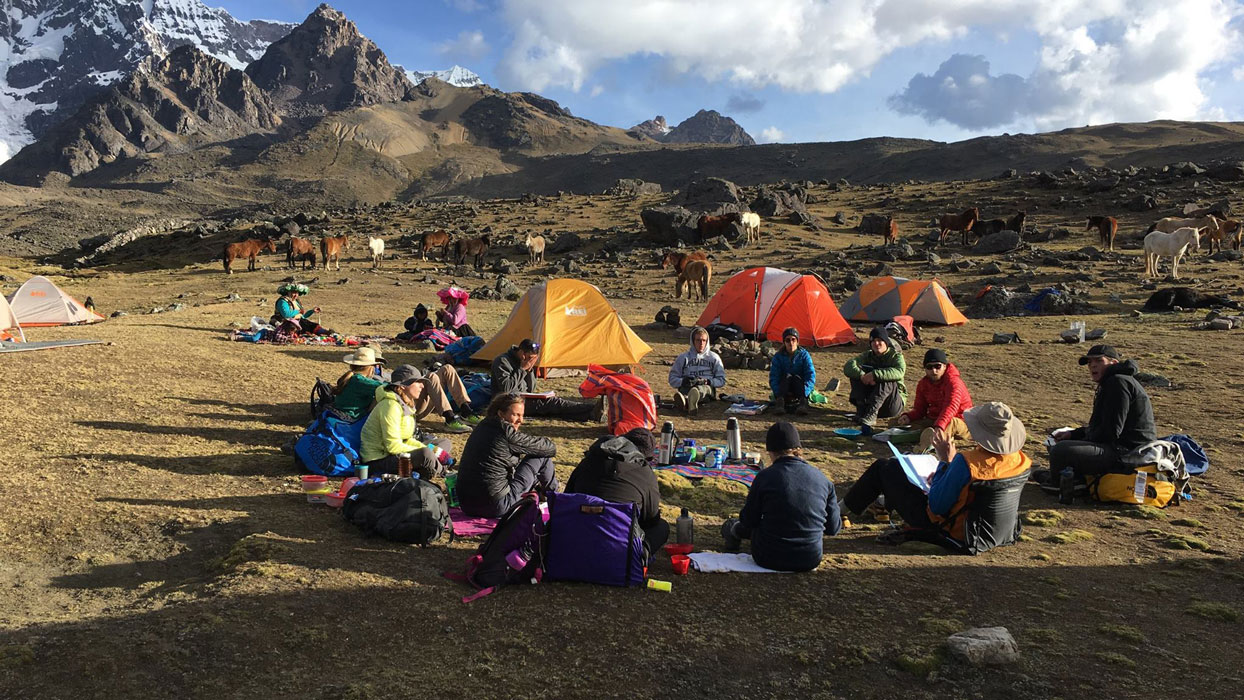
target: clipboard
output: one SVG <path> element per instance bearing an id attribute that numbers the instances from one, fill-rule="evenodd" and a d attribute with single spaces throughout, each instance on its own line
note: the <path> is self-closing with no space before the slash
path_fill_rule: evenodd
<path id="1" fill-rule="evenodd" d="M 936 457 L 931 455 L 905 455 L 891 442 L 886 442 L 888 447 L 903 469 L 908 480 L 927 494 L 931 487 L 929 481 L 937 469 L 938 461 Z"/>

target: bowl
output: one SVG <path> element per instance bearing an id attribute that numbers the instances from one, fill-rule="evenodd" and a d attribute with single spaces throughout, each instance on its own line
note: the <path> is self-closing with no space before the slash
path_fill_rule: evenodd
<path id="1" fill-rule="evenodd" d="M 331 490 L 329 486 L 327 477 L 322 475 L 303 475 L 301 478 L 302 487 L 304 492 L 310 494 L 316 494 L 325 492 Z"/>
<path id="2" fill-rule="evenodd" d="M 671 543 L 664 546 L 666 553 L 672 556 L 679 555 L 685 555 L 689 554 L 693 551 L 694 547 L 692 544 L 677 544 Z"/>
<path id="3" fill-rule="evenodd" d="M 857 428 L 838 428 L 833 431 L 835 435 L 847 438 L 856 438 L 862 436 L 862 431 Z"/>
<path id="4" fill-rule="evenodd" d="M 325 501 L 330 507 L 339 508 L 342 506 L 346 496 L 337 492 L 332 492 L 325 495 Z"/>

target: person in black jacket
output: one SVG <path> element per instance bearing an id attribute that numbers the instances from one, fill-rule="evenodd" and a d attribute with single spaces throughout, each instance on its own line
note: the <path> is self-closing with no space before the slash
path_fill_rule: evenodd
<path id="1" fill-rule="evenodd" d="M 583 459 L 569 476 L 565 492 L 589 494 L 613 503 L 635 502 L 640 509 L 639 522 L 651 552 L 656 552 L 669 538 L 669 524 L 660 517 L 660 494 L 656 476 L 648 463 L 648 456 L 653 455 L 654 441 L 651 431 L 641 426 L 619 436 L 608 436 L 598 439 L 587 451 Z"/>
<path id="2" fill-rule="evenodd" d="M 537 392 L 535 369 L 539 355 L 540 345 L 529 339 L 525 339 L 494 359 L 491 366 L 491 387 L 494 396 L 509 393 L 520 394 Z M 570 420 L 599 422 L 603 401 L 591 402 L 572 401 L 558 397 L 546 398 L 530 398 L 526 400 L 526 415 L 541 417 L 555 417 Z"/>
<path id="3" fill-rule="evenodd" d="M 819 565 L 823 554 L 822 539 L 825 534 L 834 535 L 841 531 L 842 521 L 834 486 L 824 474 L 801 458 L 801 442 L 797 428 L 789 422 L 777 422 L 768 429 L 765 443 L 772 464 L 758 473 L 753 482 L 739 517 L 726 520 L 721 527 L 727 550 L 737 550 L 743 539 L 751 539 L 751 555 L 761 567 L 782 571 L 810 571 Z"/>
<path id="4" fill-rule="evenodd" d="M 1121 464 L 1120 458 L 1136 448 L 1156 440 L 1155 423 L 1150 398 L 1135 376 L 1139 368 L 1133 360 L 1122 360 L 1116 349 L 1107 345 L 1095 345 L 1078 361 L 1081 366 L 1087 365 L 1091 379 L 1097 386 L 1089 425 L 1072 430 L 1056 433 L 1052 436 L 1056 443 L 1048 450 L 1052 474 L 1033 477 L 1039 480 L 1054 478 L 1066 467 L 1071 467 L 1076 477 L 1113 472 L 1130 473 L 1132 469 Z"/>
<path id="5" fill-rule="evenodd" d="M 489 405 L 486 416 L 470 434 L 459 460 L 457 490 L 461 509 L 469 516 L 499 518 L 525 493 L 535 490 L 556 490 L 558 486 L 552 459 L 556 453 L 555 445 L 548 438 L 531 436 L 518 431 L 524 420 L 524 400 L 515 393 L 496 395 Z"/>

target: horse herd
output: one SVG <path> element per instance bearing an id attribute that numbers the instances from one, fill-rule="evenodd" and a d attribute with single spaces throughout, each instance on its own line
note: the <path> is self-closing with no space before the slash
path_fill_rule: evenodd
<path id="1" fill-rule="evenodd" d="M 418 243 L 418 249 L 422 260 L 428 260 L 429 253 L 439 252 L 443 261 L 452 260 L 460 266 L 469 257 L 476 269 L 482 269 L 486 254 L 492 242 L 488 233 L 477 237 L 453 239 L 444 229 L 424 233 Z M 349 236 L 343 235 L 321 237 L 318 247 L 309 239 L 292 236 L 285 243 L 287 268 L 292 269 L 302 262 L 302 269 L 314 268 L 321 263 L 325 269 L 340 269 L 340 257 L 349 250 Z M 252 239 L 226 244 L 221 256 L 226 274 L 232 274 L 232 265 L 237 259 L 248 260 L 248 271 L 255 271 L 257 256 L 263 252 L 277 253 L 277 239 L 269 237 L 262 239 Z M 528 235 L 524 243 L 532 263 L 544 261 L 545 240 L 543 236 Z M 373 269 L 380 269 L 385 250 L 384 238 L 368 237 L 368 246 Z"/>

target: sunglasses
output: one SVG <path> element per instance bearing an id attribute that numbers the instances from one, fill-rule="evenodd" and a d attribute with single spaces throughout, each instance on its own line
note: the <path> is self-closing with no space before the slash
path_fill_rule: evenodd
<path id="1" fill-rule="evenodd" d="M 925 365 L 924 364 L 925 369 L 940 369 L 946 366 L 941 363 L 930 363 Z"/>

